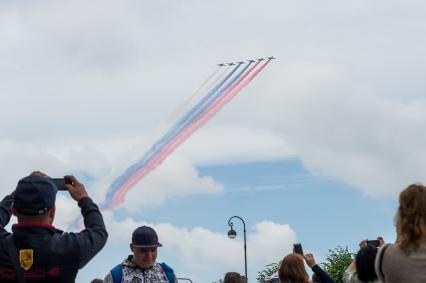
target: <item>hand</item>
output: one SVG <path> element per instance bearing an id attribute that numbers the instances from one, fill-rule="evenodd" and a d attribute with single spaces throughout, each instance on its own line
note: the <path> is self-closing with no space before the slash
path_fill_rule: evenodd
<path id="1" fill-rule="evenodd" d="M 348 269 L 350 272 L 356 272 L 356 262 L 354 259 L 349 266 Z"/>
<path id="2" fill-rule="evenodd" d="M 363 240 L 359 243 L 359 247 L 362 248 L 367 247 L 368 243 L 367 245 L 367 240 Z"/>
<path id="3" fill-rule="evenodd" d="M 78 202 L 79 201 L 83 198 L 88 197 L 88 195 L 85 189 L 84 185 L 79 182 L 78 181 L 74 176 L 68 175 L 64 177 L 70 184 L 65 184 L 65 186 L 69 192 L 72 198 Z"/>
<path id="4" fill-rule="evenodd" d="M 313 254 L 309 253 L 304 256 L 306 262 L 308 266 L 312 268 L 312 267 L 316 265 L 315 258 L 314 260 Z"/>

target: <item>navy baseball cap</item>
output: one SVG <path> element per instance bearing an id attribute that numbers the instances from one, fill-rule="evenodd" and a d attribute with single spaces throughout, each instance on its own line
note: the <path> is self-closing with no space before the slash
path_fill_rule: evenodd
<path id="1" fill-rule="evenodd" d="M 158 242 L 158 238 L 157 234 L 153 228 L 146 226 L 141 226 L 134 230 L 134 231 L 132 235 L 132 242 L 133 246 L 143 248 L 161 247 L 163 245 L 162 244 Z"/>
<path id="2" fill-rule="evenodd" d="M 16 210 L 20 213 L 24 215 L 39 215 L 44 213 L 54 207 L 56 198 L 57 189 L 56 185 L 52 182 L 50 178 L 42 177 L 43 176 L 30 175 L 20 180 L 17 185 L 13 198 L 13 204 Z"/>

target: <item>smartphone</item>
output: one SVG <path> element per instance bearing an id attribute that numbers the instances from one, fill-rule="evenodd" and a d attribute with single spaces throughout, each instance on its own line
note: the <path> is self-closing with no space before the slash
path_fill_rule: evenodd
<path id="1" fill-rule="evenodd" d="M 69 181 L 64 178 L 51 178 L 51 179 L 56 186 L 57 186 L 58 190 L 63 191 L 67 190 L 67 187 L 66 189 L 65 184 L 69 184 Z"/>
<path id="2" fill-rule="evenodd" d="M 378 240 L 367 240 L 367 244 L 368 246 L 379 247 L 380 245 L 380 241 Z"/>
<path id="3" fill-rule="evenodd" d="M 301 243 L 297 243 L 293 245 L 293 252 L 299 254 L 303 256 L 304 255 L 303 253 L 303 249 Z"/>

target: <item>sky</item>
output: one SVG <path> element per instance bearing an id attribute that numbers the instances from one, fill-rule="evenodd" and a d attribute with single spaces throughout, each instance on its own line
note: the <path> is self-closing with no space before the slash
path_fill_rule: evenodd
<path id="1" fill-rule="evenodd" d="M 189 277 L 195 282 L 212 282 L 222 278 L 226 271 L 244 272 L 242 222 L 234 221 L 238 237 L 233 240 L 227 238 L 228 219 L 235 214 L 245 219 L 247 233 L 248 278 L 251 283 L 266 264 L 278 261 L 291 251 L 293 243 L 299 242 L 321 262 L 330 250 L 340 245 L 355 251 L 360 240 L 382 236 L 389 241 L 395 240 L 394 223 L 398 193 L 410 183 L 425 181 L 426 134 L 422 130 L 426 127 L 425 95 L 426 5 L 423 1 L 277 1 L 214 1 L 58 0 L 25 2 L 2 0 L 0 5 L 0 192 L 4 195 L 11 192 L 19 179 L 35 170 L 41 170 L 53 177 L 73 174 L 84 183 L 91 197 L 101 203 L 112 180 L 133 162 L 139 159 L 177 118 L 176 113 L 219 63 L 235 61 L 274 55 L 276 59 L 227 106 L 172 154 L 166 161 L 131 190 L 122 205 L 104 215 L 109 235 L 107 245 L 78 275 L 77 282 L 87 282 L 96 277 L 103 278 L 109 270 L 127 256 L 132 230 L 141 225 L 150 225 L 156 229 L 164 246 L 159 250 L 159 261 L 165 261 L 174 268 L 178 277 Z M 79 213 L 76 203 L 63 191 L 57 197 L 57 216 L 53 225 L 65 230 Z"/>

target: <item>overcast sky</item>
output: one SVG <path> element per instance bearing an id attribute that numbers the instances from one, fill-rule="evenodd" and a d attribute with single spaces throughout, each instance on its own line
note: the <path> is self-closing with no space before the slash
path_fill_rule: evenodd
<path id="1" fill-rule="evenodd" d="M 101 202 L 110 182 L 133 161 L 138 160 L 149 147 L 176 118 L 175 113 L 219 63 L 272 55 L 278 57 L 239 96 L 182 146 L 165 162 L 131 191 L 121 207 L 105 215 L 111 236 L 104 254 L 116 254 L 122 247 L 127 248 L 132 230 L 143 222 L 155 226 L 167 245 L 164 252 L 183 275 L 190 276 L 200 282 L 211 282 L 230 270 L 241 270 L 241 242 L 228 240 L 216 226 L 194 221 L 185 223 L 146 218 L 146 210 L 163 216 L 170 201 L 200 196 L 212 202 L 229 199 L 230 185 L 205 168 L 219 168 L 237 164 L 262 164 L 273 161 L 289 162 L 294 166 L 301 166 L 309 180 L 331 180 L 366 202 L 394 201 L 403 186 L 425 179 L 426 153 L 426 134 L 422 132 L 426 125 L 425 97 L 426 3 L 422 1 L 173 1 L 81 1 L 0 1 L 0 190 L 4 195 L 14 189 L 18 179 L 38 168 L 53 177 L 73 173 L 86 182 L 91 197 Z M 289 251 L 299 232 L 286 221 L 266 217 L 250 224 L 251 267 L 254 280 L 255 271 Z M 58 197 L 59 216 L 54 225 L 65 229 L 79 211 L 69 197 L 62 195 Z M 101 259 L 97 265 L 106 264 L 101 273 L 93 267 L 81 277 L 81 282 L 103 275 L 126 255 L 127 249 L 115 259 Z M 268 205 L 254 201 L 239 204 L 243 214 L 252 215 L 251 207 Z M 195 210 L 190 204 L 176 214 Z M 271 168 L 256 167 L 261 176 Z M 261 193 L 274 199 L 274 189 Z M 273 180 L 280 183 L 277 173 Z"/>

